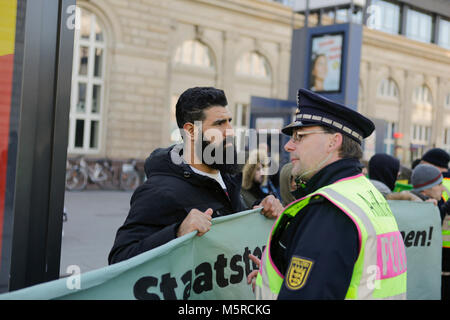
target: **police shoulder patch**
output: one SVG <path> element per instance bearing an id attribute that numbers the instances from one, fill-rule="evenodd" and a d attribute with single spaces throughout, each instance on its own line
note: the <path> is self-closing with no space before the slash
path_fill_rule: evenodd
<path id="1" fill-rule="evenodd" d="M 286 277 L 285 282 L 287 287 L 292 290 L 298 290 L 304 287 L 308 278 L 314 262 L 313 260 L 295 256 L 292 256 L 289 268 Z"/>

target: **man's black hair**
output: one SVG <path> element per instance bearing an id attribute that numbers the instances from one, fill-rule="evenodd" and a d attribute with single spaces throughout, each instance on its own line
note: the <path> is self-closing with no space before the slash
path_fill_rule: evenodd
<path id="1" fill-rule="evenodd" d="M 193 123 L 196 121 L 201 121 L 205 118 L 203 110 L 213 106 L 221 106 L 225 107 L 228 103 L 224 91 L 213 87 L 195 87 L 188 89 L 182 93 L 177 102 L 176 107 L 176 116 L 177 124 L 180 129 L 183 128 L 184 124 L 188 122 Z"/>

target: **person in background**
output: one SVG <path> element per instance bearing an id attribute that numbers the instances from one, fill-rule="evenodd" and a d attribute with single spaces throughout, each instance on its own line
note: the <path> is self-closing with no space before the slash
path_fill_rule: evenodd
<path id="1" fill-rule="evenodd" d="M 362 174 L 366 176 L 367 178 L 368 176 L 368 163 L 370 163 L 366 160 L 361 160 L 360 163 L 361 161 L 362 169 Z"/>
<path id="2" fill-rule="evenodd" d="M 415 170 L 413 169 L 418 165 L 419 165 L 422 160 L 419 158 L 420 159 L 416 159 L 412 162 L 411 166 L 411 170 Z"/>
<path id="3" fill-rule="evenodd" d="M 296 199 L 293 193 L 297 190 L 297 185 L 295 179 L 295 178 L 292 174 L 292 163 L 286 163 L 282 168 L 280 172 L 280 187 L 281 199 L 283 206 L 285 206 L 291 203 L 296 200 Z"/>
<path id="4" fill-rule="evenodd" d="M 405 184 L 409 184 L 412 172 L 412 169 L 401 164 L 400 165 L 399 174 L 397 178 L 397 182 Z"/>
<path id="5" fill-rule="evenodd" d="M 443 177 L 441 172 L 435 167 L 431 165 L 425 164 L 420 164 L 412 171 L 411 181 L 413 188 L 411 192 L 420 198 L 420 200 L 425 201 L 431 202 L 437 205 L 439 200 L 441 199 L 444 188 L 442 184 Z"/>
<path id="6" fill-rule="evenodd" d="M 242 171 L 242 185 L 241 194 L 247 207 L 251 208 L 262 201 L 266 196 L 271 195 L 276 196 L 276 191 L 274 187 L 270 182 L 267 175 L 267 168 L 269 164 L 269 159 L 265 151 L 261 149 L 257 149 L 252 151 Z"/>
<path id="7" fill-rule="evenodd" d="M 445 150 L 438 148 L 434 148 L 429 150 L 422 156 L 420 163 L 423 164 L 429 164 L 434 166 L 440 170 L 444 177 L 448 176 L 448 165 L 450 161 L 450 156 Z"/>
<path id="8" fill-rule="evenodd" d="M 397 200 L 420 201 L 420 199 L 409 191 L 394 192 L 396 181 L 400 173 L 400 167 L 401 169 L 400 161 L 391 155 L 379 153 L 381 154 L 375 154 L 370 160 L 368 166 L 369 179 L 372 183 L 385 198 L 389 200 Z"/>
<path id="9" fill-rule="evenodd" d="M 441 212 L 442 230 L 443 243 L 442 264 L 443 269 L 442 288 L 442 300 L 450 300 L 450 214 L 447 213 L 446 206 L 450 198 L 450 174 L 448 170 L 448 165 L 450 161 L 450 155 L 445 150 L 438 148 L 434 148 L 427 151 L 421 158 L 421 163 L 433 165 L 435 167 L 443 174 L 443 180 L 442 182 L 444 190 L 442 193 L 442 198 L 438 203 Z"/>
<path id="10" fill-rule="evenodd" d="M 398 175 L 400 167 L 400 161 L 396 158 L 390 155 L 389 154 L 376 154 L 370 158 L 368 165 L 368 171 L 369 179 L 380 192 L 385 196 L 388 194 L 393 192 Z"/>

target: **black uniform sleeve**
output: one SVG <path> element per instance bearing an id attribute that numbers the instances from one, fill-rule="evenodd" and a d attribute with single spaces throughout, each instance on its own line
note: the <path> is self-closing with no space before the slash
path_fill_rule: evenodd
<path id="1" fill-rule="evenodd" d="M 148 187 L 144 185 L 136 190 L 131 199 L 130 209 L 126 220 L 122 226 L 118 229 L 114 244 L 109 254 L 108 259 L 109 264 L 120 262 L 162 245 L 176 238 L 176 234 L 179 226 L 184 218 L 184 216 L 177 217 L 171 212 L 165 212 L 173 208 L 167 209 L 167 203 L 174 203 L 173 200 L 167 199 L 167 195 L 164 196 Z"/>
<path id="2" fill-rule="evenodd" d="M 286 267 L 285 278 L 278 299 L 344 299 L 348 289 L 359 250 L 359 239 L 356 227 L 349 217 L 328 201 L 324 200 L 320 203 L 311 205 L 306 208 L 301 221 L 294 232 L 293 236 L 287 245 L 285 255 Z M 293 269 L 297 261 L 306 261 L 302 271 L 300 268 L 300 285 L 289 274 L 289 269 L 294 261 Z"/>

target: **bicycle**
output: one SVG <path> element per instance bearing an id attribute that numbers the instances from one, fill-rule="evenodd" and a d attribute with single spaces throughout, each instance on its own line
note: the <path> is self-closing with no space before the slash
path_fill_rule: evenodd
<path id="1" fill-rule="evenodd" d="M 137 168 L 137 161 L 134 159 L 130 159 L 129 162 L 125 163 L 122 164 L 122 168 L 120 176 L 119 185 L 122 190 L 129 191 L 133 191 L 139 186 L 141 182 L 141 178 L 139 172 Z"/>
<path id="2" fill-rule="evenodd" d="M 81 156 L 80 156 L 72 160 L 67 159 L 66 164 L 66 174 L 65 185 L 67 190 L 76 191 L 82 190 L 86 187 L 88 180 L 88 175 L 85 168 L 80 165 Z"/>
<path id="3" fill-rule="evenodd" d="M 93 167 L 89 166 L 83 156 L 75 158 L 80 160 L 76 163 L 74 165 L 70 166 L 66 173 L 66 188 L 69 190 L 84 190 L 89 182 L 95 183 L 103 189 L 111 189 L 114 185 L 113 179 L 114 175 L 114 172 L 111 161 L 108 159 L 101 159 L 96 161 Z"/>

